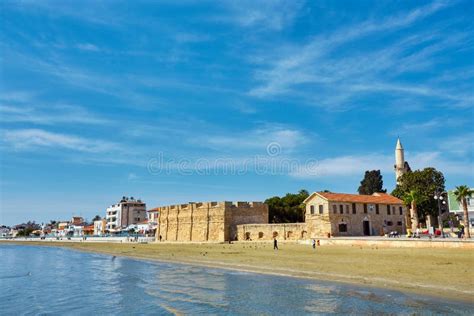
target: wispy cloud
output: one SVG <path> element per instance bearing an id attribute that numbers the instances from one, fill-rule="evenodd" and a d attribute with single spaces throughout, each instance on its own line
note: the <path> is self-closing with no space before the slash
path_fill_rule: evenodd
<path id="1" fill-rule="evenodd" d="M 77 48 L 84 51 L 98 52 L 100 51 L 99 47 L 93 44 L 89 43 L 78 43 L 80 44 L 76 44 L 76 48 Z"/>
<path id="2" fill-rule="evenodd" d="M 89 139 L 72 135 L 51 132 L 40 129 L 20 129 L 16 130 L 6 130 L 2 131 L 3 137 L 3 142 L 5 143 L 15 150 L 32 150 L 42 148 L 60 150 L 65 149 L 80 152 L 95 153 L 106 152 L 117 146 L 116 144 L 110 142 L 93 139 Z"/>
<path id="3" fill-rule="evenodd" d="M 256 1 L 247 0 L 243 1 L 228 1 L 222 3 L 228 12 L 227 16 L 216 18 L 223 22 L 230 22 L 246 28 L 251 28 L 255 30 L 261 29 L 278 31 L 291 24 L 304 4 L 304 1 L 300 0 L 291 1 L 275 0 L 266 0 Z"/>
<path id="4" fill-rule="evenodd" d="M 380 154 L 371 154 L 369 155 L 357 155 L 339 156 L 323 159 L 316 162 L 309 169 L 305 166 L 290 173 L 290 176 L 297 178 L 325 178 L 338 177 L 345 178 L 355 176 L 362 176 L 365 170 L 381 170 L 385 176 L 394 175 L 393 170 L 394 157 L 392 155 Z M 441 171 L 447 176 L 462 175 L 474 171 L 474 163 L 468 159 L 447 157 L 439 151 L 427 152 L 409 153 L 406 157 L 410 165 L 413 170 L 429 167 L 434 167 Z"/>
<path id="5" fill-rule="evenodd" d="M 43 125 L 64 124 L 62 123 L 77 124 L 105 124 L 109 123 L 109 119 L 102 118 L 92 113 L 83 107 L 72 105 L 53 105 L 45 107 L 23 104 L 19 106 L 13 105 L 8 105 L 0 104 L 0 121 L 4 123 L 29 123 Z"/>
<path id="6" fill-rule="evenodd" d="M 256 154 L 260 151 L 265 151 L 269 145 L 274 144 L 280 148 L 277 149 L 283 153 L 288 153 L 309 142 L 308 134 L 300 130 L 272 124 L 266 126 L 262 125 L 263 127 L 239 133 L 227 133 L 223 135 L 207 135 L 200 139 L 198 143 L 227 152 L 234 150 L 245 150 L 252 151 Z"/>
<path id="7" fill-rule="evenodd" d="M 437 1 L 407 12 L 377 20 L 370 20 L 354 25 L 346 26 L 328 35 L 315 37 L 303 45 L 288 45 L 281 50 L 261 58 L 254 58 L 258 67 L 255 73 L 255 80 L 258 84 L 248 91 L 248 95 L 260 98 L 271 98 L 285 96 L 294 100 L 331 109 L 336 108 L 344 108 L 344 105 L 355 101 L 357 97 L 365 93 L 388 93 L 398 97 L 401 92 L 416 97 L 429 97 L 464 105 L 472 102 L 472 94 L 465 90 L 434 87 L 429 83 L 413 85 L 405 83 L 395 77 L 406 73 L 422 71 L 436 63 L 433 56 L 447 49 L 461 47 L 469 34 L 463 33 L 454 35 L 440 34 L 436 28 L 409 36 L 397 41 L 390 41 L 382 47 L 375 47 L 368 51 L 352 51 L 345 49 L 347 44 L 365 37 L 399 31 L 454 4 L 450 2 Z"/>

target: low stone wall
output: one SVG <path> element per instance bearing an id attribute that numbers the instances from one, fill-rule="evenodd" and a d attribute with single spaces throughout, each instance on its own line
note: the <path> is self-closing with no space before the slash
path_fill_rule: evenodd
<path id="1" fill-rule="evenodd" d="M 327 245 L 338 246 L 372 247 L 390 248 L 388 247 L 397 248 L 453 248 L 474 249 L 474 240 L 442 239 L 434 239 L 430 240 L 426 239 L 390 238 L 344 238 L 339 237 L 335 238 L 322 238 L 318 239 L 322 247 Z M 301 244 L 310 244 L 312 240 L 305 240 L 297 242 Z"/>
<path id="2" fill-rule="evenodd" d="M 285 224 L 253 224 L 237 225 L 237 235 L 239 241 L 258 241 L 273 240 L 273 238 L 277 238 L 279 240 L 303 240 L 307 238 L 307 232 L 305 223 L 289 223 Z"/>

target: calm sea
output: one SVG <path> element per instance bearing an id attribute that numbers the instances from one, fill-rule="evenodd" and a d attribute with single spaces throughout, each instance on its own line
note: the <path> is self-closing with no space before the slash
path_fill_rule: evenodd
<path id="1" fill-rule="evenodd" d="M 422 314 L 470 314 L 474 306 L 470 305 L 391 291 L 379 290 L 317 281 L 204 268 L 185 265 L 149 262 L 80 252 L 58 248 L 28 246 L 0 245 L 0 315 L 41 315 L 52 314 L 75 315 L 148 315 L 189 314 L 220 314 L 241 315 L 258 314 L 289 315 L 312 314 L 399 314 L 403 315 Z"/>

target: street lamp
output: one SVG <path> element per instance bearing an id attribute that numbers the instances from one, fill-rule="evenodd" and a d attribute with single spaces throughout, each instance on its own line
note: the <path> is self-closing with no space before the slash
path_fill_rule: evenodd
<path id="1" fill-rule="evenodd" d="M 443 193 L 444 194 L 446 193 L 438 190 L 434 193 L 434 199 L 437 200 L 438 204 L 438 226 L 441 233 L 441 237 L 444 238 L 444 235 L 442 222 L 441 215 L 441 204 L 446 204 L 446 201 L 444 201 Z"/>

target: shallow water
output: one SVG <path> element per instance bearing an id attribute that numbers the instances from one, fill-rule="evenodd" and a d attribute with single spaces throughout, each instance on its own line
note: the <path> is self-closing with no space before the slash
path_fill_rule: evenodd
<path id="1" fill-rule="evenodd" d="M 198 267 L 186 265 L 150 262 L 74 251 L 59 248 L 30 246 L 0 245 L 0 315 L 41 315 L 63 313 L 70 315 L 102 315 L 106 314 L 135 315 L 165 315 L 177 313 L 194 314 L 198 313 L 243 315 L 254 314 L 345 314 L 398 314 L 402 315 L 423 314 L 462 314 L 469 315 L 473 305 L 390 291 L 325 282 Z"/>

